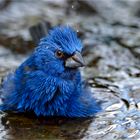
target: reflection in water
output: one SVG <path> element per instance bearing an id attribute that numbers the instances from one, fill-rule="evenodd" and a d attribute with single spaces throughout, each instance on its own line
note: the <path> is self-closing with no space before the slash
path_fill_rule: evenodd
<path id="1" fill-rule="evenodd" d="M 50 118 L 43 118 L 37 119 L 34 115 L 33 117 L 25 115 L 26 114 L 10 114 L 12 113 L 5 115 L 4 113 L 2 114 L 1 115 L 1 122 L 0 139 L 7 139 L 5 140 L 11 139 L 15 140 L 22 139 L 33 139 L 35 140 L 40 139 L 38 140 L 45 139 L 79 139 L 83 137 L 85 131 L 87 131 L 88 127 L 92 120 L 90 119 L 78 119 Z"/>

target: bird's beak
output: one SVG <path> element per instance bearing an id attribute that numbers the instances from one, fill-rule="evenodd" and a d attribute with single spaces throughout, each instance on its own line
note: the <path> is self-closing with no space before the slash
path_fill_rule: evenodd
<path id="1" fill-rule="evenodd" d="M 72 56 L 70 57 L 65 61 L 65 67 L 71 68 L 75 68 L 82 67 L 85 65 L 83 57 L 82 57 L 81 53 L 77 52 Z"/>

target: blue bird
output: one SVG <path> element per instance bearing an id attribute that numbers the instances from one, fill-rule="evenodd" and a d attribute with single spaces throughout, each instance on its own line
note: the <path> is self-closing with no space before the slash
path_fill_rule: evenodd
<path id="1" fill-rule="evenodd" d="M 2 104 L 0 107 L 1 110 L 5 111 L 28 112 L 34 112 L 38 116 L 56 116 L 71 117 L 69 118 L 76 117 L 88 117 L 92 116 L 96 113 L 101 110 L 101 107 L 97 104 L 95 99 L 93 98 L 91 93 L 88 89 L 84 87 L 81 80 L 81 76 L 80 72 L 78 68 L 84 66 L 84 61 L 82 57 L 81 52 L 83 47 L 80 39 L 78 39 L 76 32 L 72 28 L 68 26 L 59 26 L 52 29 L 48 34 L 48 35 L 41 39 L 37 47 L 28 59 L 23 62 L 16 70 L 13 74 L 11 74 L 4 80 L 3 85 L 1 99 L 2 97 Z"/>

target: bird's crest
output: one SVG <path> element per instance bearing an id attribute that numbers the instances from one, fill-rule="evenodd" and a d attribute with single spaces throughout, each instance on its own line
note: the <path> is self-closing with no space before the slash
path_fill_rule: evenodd
<path id="1" fill-rule="evenodd" d="M 45 37 L 41 39 L 40 44 L 39 42 L 39 46 L 44 46 L 44 45 L 52 47 L 58 47 L 67 53 L 70 54 L 75 53 L 73 52 L 78 51 L 80 52 L 82 48 L 82 44 L 80 39 L 78 39 L 77 34 L 71 27 L 67 26 L 58 26 L 56 27 L 49 31 L 49 32 L 48 36 Z"/>

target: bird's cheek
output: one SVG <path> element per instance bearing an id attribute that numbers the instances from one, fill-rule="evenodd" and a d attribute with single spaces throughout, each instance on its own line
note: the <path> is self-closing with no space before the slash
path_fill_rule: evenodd
<path id="1" fill-rule="evenodd" d="M 52 70 L 53 69 L 54 69 L 56 73 L 63 73 L 65 68 L 64 67 L 64 63 L 62 62 L 57 63 L 59 62 L 54 63 Z"/>

